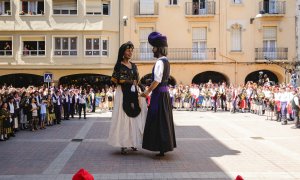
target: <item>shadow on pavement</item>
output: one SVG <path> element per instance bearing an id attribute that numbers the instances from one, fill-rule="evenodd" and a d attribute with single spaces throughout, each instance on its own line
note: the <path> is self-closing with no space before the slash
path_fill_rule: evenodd
<path id="1" fill-rule="evenodd" d="M 18 132 L 16 137 L 9 141 L 0 143 L 0 154 L 1 164 L 6 164 L 0 167 L 0 175 L 13 175 L 36 174 L 41 174 L 49 165 L 65 148 L 87 122 L 92 122 L 93 124 L 82 142 L 72 142 L 80 144 L 59 174 L 75 174 L 80 168 L 84 168 L 93 174 L 135 173 L 164 173 L 187 172 L 216 172 L 225 174 L 225 179 L 230 179 L 223 170 L 213 159 L 215 157 L 238 155 L 240 152 L 227 147 L 202 128 L 198 126 L 176 126 L 175 130 L 177 141 L 177 147 L 174 151 L 166 153 L 166 156 L 161 158 L 155 157 L 156 152 L 152 152 L 144 150 L 139 147 L 137 152 L 130 151 L 127 155 L 120 155 L 120 148 L 116 148 L 111 146 L 106 143 L 110 125 L 110 119 L 106 117 L 101 118 L 97 117 L 88 117 L 87 120 L 75 118 L 75 120 L 63 121 L 61 125 L 53 126 L 46 129 L 35 132 L 24 131 Z"/>

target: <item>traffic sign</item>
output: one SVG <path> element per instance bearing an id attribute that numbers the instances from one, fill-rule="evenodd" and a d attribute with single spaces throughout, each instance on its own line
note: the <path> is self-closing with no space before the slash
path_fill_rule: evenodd
<path id="1" fill-rule="evenodd" d="M 44 82 L 48 82 L 48 83 L 53 81 L 53 74 L 51 73 L 44 73 Z"/>

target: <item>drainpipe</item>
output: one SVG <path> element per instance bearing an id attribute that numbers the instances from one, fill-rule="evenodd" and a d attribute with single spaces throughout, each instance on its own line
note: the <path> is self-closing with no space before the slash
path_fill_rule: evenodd
<path id="1" fill-rule="evenodd" d="M 121 45 L 121 0 L 119 0 L 119 8 L 118 6 L 119 10 L 119 15 L 118 19 L 119 23 L 119 28 L 118 26 L 119 29 L 119 33 L 118 31 L 119 35 L 119 46 L 118 47 L 122 46 Z"/>

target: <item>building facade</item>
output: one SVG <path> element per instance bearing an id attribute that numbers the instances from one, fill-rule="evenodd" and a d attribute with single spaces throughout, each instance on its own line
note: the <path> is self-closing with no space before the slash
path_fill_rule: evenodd
<path id="1" fill-rule="evenodd" d="M 23 76 L 28 74 L 41 76 L 45 73 L 52 73 L 54 82 L 58 82 L 63 77 L 79 74 L 98 74 L 110 76 L 114 64 L 116 60 L 120 39 L 119 35 L 120 29 L 119 24 L 120 11 L 119 2 L 106 0 L 4 0 L 0 0 L 0 76 L 7 77 L 11 75 Z"/>
<path id="2" fill-rule="evenodd" d="M 167 36 L 169 48 L 169 59 L 171 63 L 171 74 L 173 82 L 186 84 L 206 82 L 210 79 L 216 82 L 224 81 L 235 84 L 244 84 L 247 80 L 258 81 L 258 72 L 261 71 L 268 75 L 271 80 L 277 82 L 289 82 L 289 70 L 294 68 L 292 64 L 296 58 L 296 42 L 295 11 L 296 1 L 276 0 L 162 0 L 158 1 L 152 0 L 131 0 L 121 5 L 124 18 L 124 29 L 121 36 L 123 41 L 131 40 L 136 45 L 134 61 L 138 63 L 141 76 L 144 76 L 151 72 L 154 60 L 151 52 L 151 48 L 147 42 L 147 37 L 150 32 L 154 31 L 158 31 Z"/>
<path id="3" fill-rule="evenodd" d="M 289 82 L 290 77 L 288 70 L 294 68 L 293 63 L 297 59 L 296 12 L 296 1 L 278 0 L 126 0 L 81 0 L 0 0 L 0 81 L 4 80 L 11 76 L 36 75 L 40 77 L 45 73 L 52 73 L 54 82 L 65 81 L 76 82 L 76 77 L 101 75 L 97 81 L 109 80 L 117 55 L 120 44 L 127 41 L 131 41 L 135 44 L 134 59 L 138 66 L 141 77 L 148 77 L 154 62 L 151 48 L 147 41 L 148 34 L 154 31 L 158 31 L 168 36 L 169 52 L 168 57 L 171 63 L 172 84 L 181 83 L 185 84 L 207 82 L 210 78 L 215 82 L 227 81 L 227 83 L 242 84 L 249 80 L 254 81 L 258 80 L 258 72 L 263 71 L 273 82 Z M 69 78 L 72 74 L 75 79 Z"/>

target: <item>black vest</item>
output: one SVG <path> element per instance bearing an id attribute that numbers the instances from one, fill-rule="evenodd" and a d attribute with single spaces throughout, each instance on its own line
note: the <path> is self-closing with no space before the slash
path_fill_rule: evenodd
<path id="1" fill-rule="evenodd" d="M 299 109 L 299 108 L 296 104 L 294 100 L 294 98 L 297 96 L 293 96 L 292 103 L 291 101 L 292 107 L 292 109 Z M 298 96 L 298 100 L 299 102 L 299 98 Z"/>
<path id="2" fill-rule="evenodd" d="M 158 87 L 161 86 L 168 86 L 168 82 L 170 74 L 170 65 L 168 60 L 166 59 L 168 58 L 161 58 L 163 59 L 159 59 L 164 63 L 164 67 L 162 80 L 159 84 Z M 152 83 L 154 80 L 154 71 L 155 65 L 152 70 Z"/>

